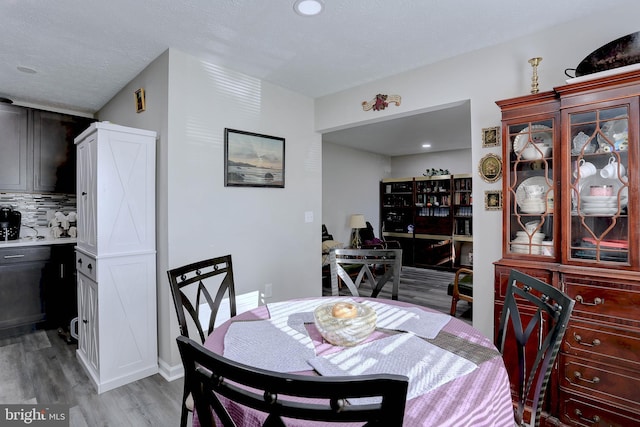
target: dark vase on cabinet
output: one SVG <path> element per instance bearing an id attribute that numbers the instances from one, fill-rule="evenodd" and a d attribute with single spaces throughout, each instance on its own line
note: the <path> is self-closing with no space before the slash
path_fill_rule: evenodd
<path id="1" fill-rule="evenodd" d="M 639 123 L 640 119 L 640 73 L 636 71 L 571 83 L 548 92 L 497 102 L 502 111 L 503 158 L 503 257 L 495 265 L 495 312 L 498 317 L 502 309 L 509 271 L 516 269 L 553 285 L 568 294 L 576 303 L 549 387 L 548 401 L 544 416 L 546 425 L 595 426 L 619 426 L 640 425 L 640 360 L 637 355 L 640 351 L 640 176 L 637 172 L 640 165 Z M 505 360 L 508 370 L 515 375 L 515 360 Z"/>

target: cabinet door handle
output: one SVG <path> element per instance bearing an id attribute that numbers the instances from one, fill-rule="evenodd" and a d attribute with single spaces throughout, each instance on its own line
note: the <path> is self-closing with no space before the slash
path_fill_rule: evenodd
<path id="1" fill-rule="evenodd" d="M 598 297 L 594 298 L 593 302 L 589 303 L 590 302 L 585 302 L 582 296 L 578 294 L 575 298 L 576 301 L 582 305 L 593 306 L 599 305 L 604 303 L 604 299 Z"/>
<path id="2" fill-rule="evenodd" d="M 87 267 L 89 270 L 92 270 L 92 264 L 88 264 Z"/>
<path id="3" fill-rule="evenodd" d="M 25 256 L 24 254 L 18 254 L 14 255 L 6 255 L 5 254 L 4 259 L 10 259 L 21 258 Z"/>
<path id="4" fill-rule="evenodd" d="M 83 318 L 83 323 L 86 324 L 88 323 L 88 320 L 84 319 Z"/>
<path id="5" fill-rule="evenodd" d="M 87 195 L 87 192 L 84 192 L 84 191 L 80 194 L 83 196 Z"/>
<path id="6" fill-rule="evenodd" d="M 574 375 L 575 378 L 584 382 L 595 384 L 598 384 L 600 381 L 599 377 L 595 376 L 592 380 L 583 378 L 581 373 L 575 370 Z"/>
<path id="7" fill-rule="evenodd" d="M 587 346 L 594 347 L 592 346 L 597 346 L 601 344 L 601 341 L 598 339 L 597 338 L 592 341 L 591 343 L 582 341 L 582 337 L 580 335 L 573 333 L 575 341 L 582 345 Z"/>
<path id="8" fill-rule="evenodd" d="M 599 423 L 600 419 L 600 417 L 596 415 L 595 414 L 592 418 L 588 418 L 584 417 L 583 416 L 582 412 L 578 409 L 576 409 L 575 412 L 576 416 L 585 421 L 589 424 L 594 424 Z"/>

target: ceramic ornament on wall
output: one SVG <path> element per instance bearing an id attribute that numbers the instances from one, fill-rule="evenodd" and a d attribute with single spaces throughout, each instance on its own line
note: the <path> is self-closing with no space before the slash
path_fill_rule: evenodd
<path id="1" fill-rule="evenodd" d="M 366 111 L 372 110 L 376 111 L 383 110 L 391 103 L 395 103 L 396 106 L 399 106 L 401 102 L 401 95 L 393 95 L 377 94 L 375 98 L 371 102 L 363 101 L 362 104 L 363 110 Z"/>

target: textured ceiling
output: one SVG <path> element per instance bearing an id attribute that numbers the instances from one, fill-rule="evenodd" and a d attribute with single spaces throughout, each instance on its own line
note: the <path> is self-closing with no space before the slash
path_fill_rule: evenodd
<path id="1" fill-rule="evenodd" d="M 539 0 L 534 3 L 514 0 L 324 0 L 326 10 L 315 18 L 298 16 L 292 9 L 293 0 L 48 0 L 1 0 L 0 5 L 0 95 L 19 102 L 89 113 L 97 111 L 129 81 L 168 48 L 175 48 L 203 59 L 276 84 L 311 97 L 321 96 L 541 30 L 547 27 L 605 10 L 614 5 L 629 4 L 633 0 L 582 0 L 578 1 Z M 35 74 L 21 72 L 16 67 L 26 67 L 36 70 Z M 531 10 L 544 11 L 543 19 L 530 19 L 537 13 Z"/>

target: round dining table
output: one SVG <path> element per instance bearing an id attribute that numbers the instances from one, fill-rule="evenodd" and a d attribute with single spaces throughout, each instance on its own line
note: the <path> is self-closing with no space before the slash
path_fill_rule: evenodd
<path id="1" fill-rule="evenodd" d="M 426 426 L 475 426 L 514 426 L 514 416 L 508 374 L 500 354 L 490 340 L 470 325 L 454 317 L 440 313 L 428 308 L 399 301 L 356 297 L 322 297 L 294 300 L 261 306 L 233 317 L 216 328 L 204 343 L 205 347 L 214 352 L 228 357 L 226 353 L 233 353 L 230 348 L 225 349 L 225 345 L 233 345 L 233 341 L 225 338 L 231 326 L 237 322 L 246 322 L 242 327 L 251 327 L 251 322 L 273 319 L 271 311 L 291 306 L 291 315 L 295 316 L 299 302 L 303 301 L 306 307 L 343 299 L 375 306 L 378 310 L 386 306 L 403 310 L 410 309 L 426 315 L 437 314 L 443 325 L 435 337 L 428 341 L 473 363 L 473 369 L 414 397 L 408 396 L 403 425 L 407 427 Z M 257 411 L 241 406 L 222 398 L 225 407 L 237 424 L 244 427 L 260 427 L 267 416 Z M 325 341 L 308 316 L 304 326 L 311 340 L 316 358 L 351 349 L 353 347 L 336 347 Z M 374 342 L 399 332 L 378 327 L 365 342 Z M 300 420 L 291 420 L 291 427 L 307 427 L 321 425 L 316 422 Z M 307 367 L 294 372 L 311 375 L 319 374 L 308 364 Z M 332 425 L 361 427 L 362 423 L 330 424 Z M 434 364 L 434 369 L 449 369 L 441 363 Z M 194 417 L 194 426 L 199 426 L 197 413 Z M 384 357 L 394 357 L 392 353 Z M 265 336 L 265 343 L 270 339 Z"/>

